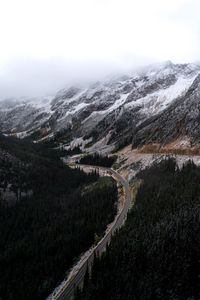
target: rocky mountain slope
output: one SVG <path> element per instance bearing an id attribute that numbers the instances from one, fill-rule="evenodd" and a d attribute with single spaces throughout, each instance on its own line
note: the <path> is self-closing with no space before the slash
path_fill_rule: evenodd
<path id="1" fill-rule="evenodd" d="M 23 99 L 19 101 L 10 100 L 0 102 L 0 130 L 6 134 L 13 134 L 21 138 L 28 137 L 35 141 L 52 141 L 56 146 L 61 145 L 72 148 L 80 144 L 83 148 L 93 150 L 111 151 L 131 143 L 136 147 L 156 143 L 162 146 L 177 139 L 186 139 L 190 146 L 199 143 L 200 121 L 199 105 L 200 87 L 200 66 L 193 64 L 175 64 L 167 62 L 145 68 L 137 72 L 102 82 L 98 82 L 85 88 L 72 87 L 59 91 L 56 96 L 42 99 Z"/>

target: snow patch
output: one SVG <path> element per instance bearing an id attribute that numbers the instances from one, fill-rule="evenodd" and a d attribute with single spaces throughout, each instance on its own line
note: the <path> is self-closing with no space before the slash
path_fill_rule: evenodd
<path id="1" fill-rule="evenodd" d="M 121 94 L 120 98 L 119 99 L 115 101 L 115 103 L 108 108 L 109 109 L 99 111 L 95 111 L 90 114 L 87 118 L 83 120 L 82 124 L 86 123 L 87 122 L 92 118 L 92 119 L 95 118 L 97 119 L 98 117 L 98 122 L 100 121 L 107 115 L 111 112 L 115 110 L 121 106 L 125 103 L 127 98 L 130 93 L 126 94 Z"/>
<path id="2" fill-rule="evenodd" d="M 148 116 L 151 116 L 159 113 L 168 107 L 171 102 L 179 97 L 184 95 L 192 84 L 197 76 L 196 74 L 195 76 L 194 76 L 190 78 L 180 77 L 176 82 L 176 83 L 165 89 L 161 89 L 135 101 L 125 104 L 125 108 L 131 108 L 135 106 L 140 106 L 142 107 L 141 112 Z"/>

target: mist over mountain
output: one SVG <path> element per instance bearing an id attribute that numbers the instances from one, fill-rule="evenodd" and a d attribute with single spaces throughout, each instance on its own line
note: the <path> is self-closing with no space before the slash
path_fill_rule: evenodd
<path id="1" fill-rule="evenodd" d="M 200 300 L 200 241 L 199 237 L 200 221 L 200 20 L 200 0 L 83 0 L 17 0 L 0 1 L 0 238 L 0 300 L 170 300 Z"/>
<path id="2" fill-rule="evenodd" d="M 101 80 L 91 84 L 73 86 L 61 89 L 54 96 L 31 98 L 12 99 L 0 102 L 0 128 L 5 135 L 14 135 L 21 138 L 28 138 L 36 142 L 50 142 L 54 147 L 63 146 L 69 148 L 79 146 L 86 151 L 98 151 L 109 152 L 132 143 L 134 147 L 140 147 L 144 145 L 157 143 L 161 146 L 177 140 L 186 142 L 188 147 L 200 143 L 198 138 L 199 132 L 198 122 L 199 110 L 199 84 L 200 64 L 177 64 L 167 61 L 167 62 L 150 65 L 125 74 L 120 76 L 113 76 L 106 80 Z"/>
<path id="3" fill-rule="evenodd" d="M 110 61 L 105 59 L 91 60 L 81 60 L 73 59 L 69 60 L 60 58 L 43 59 L 23 58 L 10 61 L 0 72 L 0 101 L 11 98 L 32 97 L 40 97 L 44 96 L 55 95 L 58 90 L 64 87 L 75 85 L 76 86 L 88 86 L 96 81 L 100 81 L 127 73 L 130 73 L 147 65 L 153 62 L 152 60 L 133 56 L 116 61 Z"/>
<path id="4" fill-rule="evenodd" d="M 160 1 L 156 0 L 149 1 L 145 0 L 137 1 L 126 0 L 122 1 L 107 0 L 109 1 L 90 0 L 82 1 L 78 0 L 72 1 L 59 0 L 59 6 L 55 0 L 33 1 L 18 0 L 18 4 L 12 0 L 1 2 L 0 19 L 1 47 L 0 52 L 0 98 L 24 96 L 30 97 L 51 95 L 64 86 L 87 81 L 94 81 L 118 71 L 125 71 L 132 68 L 170 59 L 175 63 L 184 63 L 200 61 L 199 50 L 200 32 L 198 12 L 200 8 L 199 1 L 195 0 Z"/>

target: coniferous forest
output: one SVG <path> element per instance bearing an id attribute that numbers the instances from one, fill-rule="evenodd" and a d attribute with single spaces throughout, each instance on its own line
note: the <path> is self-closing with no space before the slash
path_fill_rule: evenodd
<path id="1" fill-rule="evenodd" d="M 167 300 L 171 299 L 175 300 L 195 300 L 200 299 L 200 186 L 200 167 L 195 166 L 192 162 L 187 163 L 180 171 L 174 160 L 168 159 L 140 173 L 139 177 L 144 180 L 138 192 L 135 205 L 130 212 L 125 225 L 113 239 L 105 254 L 100 259 L 96 257 L 92 271 L 91 280 L 85 280 L 85 285 L 82 293 L 78 293 L 77 299 L 82 300 L 154 300 L 158 299 Z"/>
<path id="2" fill-rule="evenodd" d="M 95 173 L 87 174 L 79 170 L 73 170 L 63 165 L 59 158 L 59 153 L 47 149 L 41 145 L 31 145 L 27 142 L 0 136 L 0 266 L 0 300 L 43 300 L 49 295 L 59 282 L 63 280 L 67 272 L 82 252 L 86 251 L 95 241 L 95 237 L 101 237 L 106 227 L 113 219 L 116 212 L 117 188 L 114 180 L 107 177 L 101 178 Z M 14 199 L 6 199 L 5 194 L 8 189 L 14 195 Z"/>
<path id="3" fill-rule="evenodd" d="M 93 154 L 89 154 L 82 157 L 81 158 L 79 162 L 80 164 L 93 165 L 98 166 L 111 167 L 114 162 L 116 161 L 117 157 L 115 155 L 111 156 L 103 156 L 97 153 Z"/>

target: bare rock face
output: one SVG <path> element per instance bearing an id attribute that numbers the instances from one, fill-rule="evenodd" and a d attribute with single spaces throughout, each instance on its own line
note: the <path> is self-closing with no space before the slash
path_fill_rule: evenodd
<path id="1" fill-rule="evenodd" d="M 152 81 L 150 78 L 146 77 L 144 77 L 144 83 L 141 87 L 140 89 L 133 90 L 130 94 L 127 99 L 127 102 L 137 101 L 137 100 L 146 96 L 158 90 L 165 89 L 169 87 L 174 84 L 175 84 L 176 80 L 177 80 L 175 74 L 169 74 L 167 75 L 162 77 L 154 78 Z"/>
<path id="2" fill-rule="evenodd" d="M 192 145 L 200 142 L 200 75 L 198 75 L 188 90 L 185 95 L 179 97 L 167 108 L 159 114 L 142 122 L 139 126 L 135 128 L 133 139 L 133 146 L 136 147 L 141 146 L 145 144 L 158 143 L 164 145 L 182 136 L 189 136 Z"/>
<path id="3" fill-rule="evenodd" d="M 200 143 L 200 117 L 199 108 L 200 86 L 200 66 L 192 64 L 179 65 L 168 62 L 145 68 L 137 72 L 94 84 L 85 88 L 73 87 L 61 90 L 55 96 L 42 99 L 23 99 L 19 101 L 13 100 L 0 102 L 0 130 L 6 134 L 14 134 L 20 138 L 28 137 L 36 141 L 53 140 L 58 143 L 57 137 L 59 136 L 59 143 L 69 146 L 76 141 L 90 140 L 90 146 L 101 145 L 110 149 L 121 147 L 131 143 L 136 147 L 151 143 L 157 143 L 164 145 L 182 136 L 188 136 L 192 144 Z"/>

